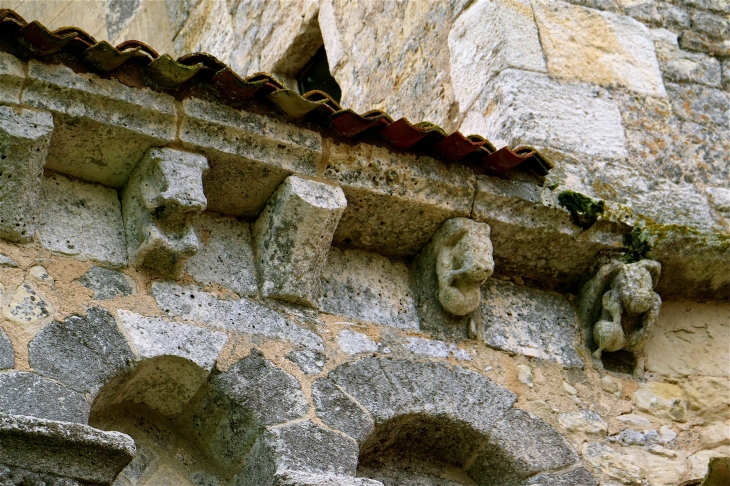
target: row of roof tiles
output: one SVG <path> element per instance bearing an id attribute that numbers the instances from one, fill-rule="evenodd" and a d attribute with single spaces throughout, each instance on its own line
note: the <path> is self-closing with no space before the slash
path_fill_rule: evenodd
<path id="1" fill-rule="evenodd" d="M 450 134 L 432 123 L 424 122 L 413 124 L 405 118 L 394 120 L 386 113 L 376 110 L 360 114 L 343 107 L 323 91 L 311 91 L 303 95 L 287 88 L 268 73 L 256 73 L 243 79 L 223 62 L 208 53 L 196 53 L 185 55 L 175 60 L 167 54 L 160 55 L 151 47 L 139 41 L 132 40 L 121 43 L 115 47 L 105 41 L 98 41 L 79 28 L 65 27 L 51 31 L 37 21 L 29 23 L 13 10 L 2 9 L 0 15 L 0 49 L 9 50 L 23 58 L 35 58 L 50 62 L 59 62 L 113 77 L 130 86 L 145 86 L 181 97 L 194 95 L 195 87 L 206 86 L 213 89 L 222 102 L 239 108 L 249 100 L 267 100 L 292 119 L 303 119 L 325 128 L 331 127 L 340 135 L 355 138 L 375 135 L 391 146 L 420 154 L 430 155 L 447 163 L 461 163 L 482 172 L 498 175 L 514 170 L 529 172 L 542 181 L 553 165 L 531 147 L 503 148 L 498 150 L 486 139 L 478 135 L 465 136 L 458 131 Z"/>

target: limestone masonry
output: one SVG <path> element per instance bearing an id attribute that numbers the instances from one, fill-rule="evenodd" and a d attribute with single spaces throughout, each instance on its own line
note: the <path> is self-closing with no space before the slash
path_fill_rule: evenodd
<path id="1" fill-rule="evenodd" d="M 662 486 L 727 485 L 730 479 L 730 7 L 726 0 L 465 0 L 449 1 L 247 0 L 39 0 L 34 2 L 0 1 L 0 33 L 0 485 L 224 486 Z M 297 93 L 297 77 L 323 47 L 343 105 L 324 95 Z"/>

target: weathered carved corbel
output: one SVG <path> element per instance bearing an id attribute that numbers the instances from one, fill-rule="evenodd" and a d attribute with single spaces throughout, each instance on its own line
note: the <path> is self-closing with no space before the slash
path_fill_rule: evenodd
<path id="1" fill-rule="evenodd" d="M 208 168 L 207 159 L 201 155 L 168 148 L 153 148 L 148 151 L 134 170 L 122 194 L 122 208 L 129 259 L 134 266 L 152 268 L 167 276 L 175 278 L 180 276 L 187 260 L 197 252 L 199 241 L 190 224 L 206 207 L 207 201 L 203 191 L 202 176 Z"/>
<path id="2" fill-rule="evenodd" d="M 482 285 L 493 273 L 494 266 L 489 225 L 466 218 L 453 218 L 445 222 L 436 232 L 429 243 L 418 257 L 416 262 L 419 293 L 419 312 L 423 328 L 445 331 L 444 327 L 453 324 L 460 327 L 464 320 L 463 316 L 468 316 L 479 307 Z M 475 334 L 477 330 L 473 329 L 467 334 Z M 471 322 L 470 327 L 477 326 Z M 446 333 L 453 334 L 452 330 Z"/>
<path id="3" fill-rule="evenodd" d="M 600 361 L 603 352 L 613 352 L 624 350 L 632 353 L 636 361 L 634 375 L 642 375 L 644 370 L 643 348 L 648 339 L 661 307 L 661 299 L 654 289 L 660 276 L 661 266 L 659 262 L 647 259 L 628 264 L 615 260 L 602 264 L 594 276 L 582 289 L 579 297 L 581 318 L 588 347 L 595 350 L 592 356 Z"/>

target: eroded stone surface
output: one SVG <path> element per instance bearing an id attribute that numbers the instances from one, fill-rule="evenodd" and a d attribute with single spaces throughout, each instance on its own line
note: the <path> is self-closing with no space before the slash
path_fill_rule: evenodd
<path id="1" fill-rule="evenodd" d="M 0 268 L 4 267 L 9 268 L 16 268 L 18 267 L 18 263 L 16 261 L 9 257 L 3 254 L 0 254 Z"/>
<path id="2" fill-rule="evenodd" d="M 82 424 L 74 424 L 6 414 L 0 415 L 0 453 L 3 465 L 17 467 L 98 484 L 110 484 L 121 470 L 134 456 L 136 449 L 133 438 L 118 432 L 104 432 Z M 40 482 L 35 483 L 29 478 L 22 484 L 68 484 L 66 479 L 51 483 Z"/>
<path id="3" fill-rule="evenodd" d="M 320 279 L 332 238 L 347 203 L 341 188 L 319 182 L 307 180 L 296 176 L 289 176 L 273 195 L 253 227 L 256 249 L 256 261 L 261 277 L 261 290 L 263 295 L 315 308 L 322 292 Z"/>
<path id="4" fill-rule="evenodd" d="M 317 374 L 322 371 L 326 361 L 326 355 L 322 352 L 306 349 L 294 349 L 284 356 L 298 366 L 302 372 L 308 375 L 312 375 Z"/>
<path id="5" fill-rule="evenodd" d="M 12 295 L 9 302 L 2 310 L 3 315 L 9 320 L 20 327 L 26 332 L 31 335 L 35 335 L 47 324 L 53 319 L 54 309 L 47 301 L 45 297 L 27 282 L 20 285 Z"/>
<path id="6" fill-rule="evenodd" d="M 224 217 L 204 211 L 192 224 L 200 243 L 196 254 L 187 261 L 186 270 L 196 282 L 207 285 L 219 284 L 232 290 L 240 295 L 255 295 L 258 291 L 257 274 L 253 251 L 253 240 L 249 224 L 230 217 Z"/>
<path id="7" fill-rule="evenodd" d="M 418 329 L 418 319 L 414 294 L 411 288 L 411 276 L 409 267 L 401 262 L 388 259 L 380 255 L 356 250 L 342 250 L 333 247 L 329 250 L 322 276 L 322 297 L 320 301 L 320 309 L 325 312 L 404 329 Z"/>
<path id="8" fill-rule="evenodd" d="M 504 419 L 495 426 L 484 448 L 469 469 L 471 477 L 485 484 L 494 485 L 520 481 L 536 473 L 565 467 L 578 462 L 578 456 L 566 440 L 546 423 L 529 413 L 518 410 L 511 410 L 506 414 Z"/>
<path id="9" fill-rule="evenodd" d="M 0 56 L 0 101 L 7 103 L 11 103 L 15 104 L 20 102 L 20 97 L 23 84 L 25 80 L 25 68 L 19 59 L 12 55 L 7 53 L 2 53 Z"/>
<path id="10" fill-rule="evenodd" d="M 601 474 L 624 484 L 641 484 L 642 476 L 641 466 L 637 458 L 632 455 L 619 453 L 615 451 L 609 446 L 605 444 L 596 442 L 588 442 L 583 445 L 582 454 L 583 459 L 593 470 L 597 474 Z"/>
<path id="11" fill-rule="evenodd" d="M 112 315 L 102 308 L 95 307 L 87 309 L 87 317 L 75 315 L 67 318 L 64 322 L 57 321 L 47 326 L 29 343 L 28 350 L 30 364 L 38 373 L 58 381 L 79 392 L 94 395 L 110 379 L 123 373 L 131 368 L 134 357 L 125 339 L 119 331 Z"/>
<path id="12" fill-rule="evenodd" d="M 96 300 L 109 300 L 121 296 L 132 295 L 136 290 L 136 286 L 133 279 L 121 272 L 96 266 L 92 266 L 79 280 L 80 283 L 94 292 L 93 297 Z"/>
<path id="13" fill-rule="evenodd" d="M 328 144 L 329 154 L 328 163 L 324 169 L 324 176 L 341 186 L 347 198 L 348 204 L 333 239 L 337 245 L 350 246 L 390 256 L 412 256 L 422 249 L 438 228 L 449 218 L 470 216 L 474 190 L 474 174 L 460 164 L 446 165 L 431 158 L 395 153 L 384 148 L 362 143 L 353 145 L 332 142 Z"/>
<path id="14" fill-rule="evenodd" d="M 345 353 L 351 355 L 362 353 L 373 353 L 379 350 L 378 344 L 365 334 L 347 330 L 343 330 L 338 333 L 338 347 Z"/>
<path id="15" fill-rule="evenodd" d="M 584 468 L 581 467 L 566 473 L 546 473 L 535 476 L 524 481 L 520 486 L 597 486 L 596 479 Z"/>
<path id="16" fill-rule="evenodd" d="M 84 260 L 88 259 L 105 263 L 117 267 L 127 264 L 127 244 L 125 240 L 121 208 L 116 190 L 104 186 L 77 181 L 55 174 L 43 179 L 42 190 L 42 206 L 39 213 L 38 234 L 41 245 L 48 250 Z"/>
<path id="17" fill-rule="evenodd" d="M 15 356 L 12 344 L 4 330 L 0 327 L 0 370 L 11 369 L 15 367 Z"/>
<path id="18" fill-rule="evenodd" d="M 199 151 L 208 157 L 210 168 L 204 179 L 205 192 L 209 196 L 208 209 L 221 214 L 251 218 L 257 216 L 263 208 L 271 195 L 290 173 L 296 173 L 307 176 L 315 176 L 315 168 L 321 156 L 321 138 L 318 133 L 303 129 L 260 115 L 193 98 L 183 101 L 185 117 L 179 134 L 184 145 Z M 253 180 L 257 182 L 253 185 L 249 183 Z"/>
<path id="19" fill-rule="evenodd" d="M 117 188 L 123 187 L 135 165 L 150 146 L 165 145 L 174 141 L 177 127 L 174 100 L 170 95 L 126 86 L 115 80 L 104 80 L 93 74 L 74 73 L 69 67 L 56 64 L 45 64 L 32 59 L 28 65 L 28 76 L 30 80 L 22 95 L 23 103 L 53 112 L 56 127 L 46 163 L 46 168 L 86 180 Z"/>
<path id="20" fill-rule="evenodd" d="M 243 297 L 237 300 L 226 300 L 218 298 L 193 286 L 181 286 L 168 282 L 155 282 L 152 286 L 152 293 L 161 309 L 170 316 L 182 317 L 188 320 L 198 321 L 217 328 L 228 331 L 245 333 L 290 341 L 316 351 L 324 351 L 323 341 L 318 335 L 294 323 L 290 319 L 271 308 L 257 301 Z"/>
<path id="21" fill-rule="evenodd" d="M 571 432 L 579 432 L 596 435 L 606 435 L 608 431 L 608 426 L 604 420 L 597 413 L 588 410 L 559 414 L 558 421 L 562 427 Z"/>
<path id="22" fill-rule="evenodd" d="M 699 416 L 707 420 L 725 421 L 730 419 L 730 403 L 727 399 L 730 394 L 730 379 L 717 377 L 697 377 L 689 381 L 684 383 L 682 387 L 686 394 L 690 409 L 696 411 Z"/>
<path id="23" fill-rule="evenodd" d="M 122 195 L 122 207 L 129 260 L 136 267 L 148 267 L 156 270 L 166 276 L 179 277 L 183 271 L 187 260 L 197 252 L 199 241 L 190 223 L 206 208 L 207 201 L 203 190 L 202 177 L 208 166 L 207 160 L 202 155 L 167 148 L 159 149 L 155 148 L 148 151 L 132 173 Z"/>
<path id="24" fill-rule="evenodd" d="M 348 476 L 329 474 L 314 474 L 298 472 L 287 472 L 280 475 L 276 478 L 275 486 L 381 486 L 384 484 L 375 480 L 364 478 L 356 478 Z"/>
<path id="25" fill-rule="evenodd" d="M 0 181 L 0 238 L 21 242 L 29 241 L 33 236 L 35 227 L 34 218 L 36 209 L 40 199 L 42 174 L 54 127 L 52 115 L 48 112 L 23 109 L 16 109 L 6 106 L 0 106 Z"/>
<path id="26" fill-rule="evenodd" d="M 546 58 L 548 71 L 551 75 L 601 85 L 619 84 L 642 93 L 663 96 L 665 92 L 649 29 L 630 17 L 574 6 L 564 2 L 552 0 L 534 0 L 533 5 L 541 42 Z"/>
<path id="27" fill-rule="evenodd" d="M 639 389 L 634 394 L 638 410 L 658 417 L 680 422 L 686 421 L 687 403 L 679 386 L 667 383 L 655 382 L 647 382 L 639 385 Z"/>
<path id="28" fill-rule="evenodd" d="M 312 397 L 315 407 L 315 414 L 327 425 L 343 432 L 361 443 L 374 431 L 374 425 L 372 419 L 358 404 L 354 402 L 339 388 L 332 381 L 325 379 L 317 379 L 312 386 Z"/>
<path id="29" fill-rule="evenodd" d="M 481 336 L 488 345 L 503 350 L 557 362 L 566 367 L 582 367 L 583 363 L 576 351 L 579 330 L 575 312 L 570 303 L 562 296 L 493 279 L 482 288 L 483 302 L 479 311 L 482 317 L 483 329 Z"/>
<path id="30" fill-rule="evenodd" d="M 30 416 L 44 419 L 87 424 L 90 409 L 90 405 L 81 394 L 71 390 L 53 381 L 33 373 L 12 371 L 0 373 L 0 388 L 4 391 L 0 395 L 0 412 L 16 415 Z"/>

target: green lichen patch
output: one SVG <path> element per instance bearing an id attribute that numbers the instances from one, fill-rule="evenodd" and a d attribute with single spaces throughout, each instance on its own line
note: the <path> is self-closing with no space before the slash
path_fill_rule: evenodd
<path id="1" fill-rule="evenodd" d="M 589 197 L 573 191 L 563 191 L 558 196 L 558 200 L 561 206 L 568 210 L 571 214 L 574 224 L 584 229 L 588 229 L 596 222 L 598 218 L 605 210 L 605 205 L 604 201 L 600 200 L 595 201 Z"/>
<path id="2" fill-rule="evenodd" d="M 643 228 L 635 227 L 630 234 L 624 235 L 624 250 L 622 259 L 627 263 L 634 263 L 646 258 L 651 249 L 651 245 L 649 240 L 650 236 L 649 232 Z"/>

